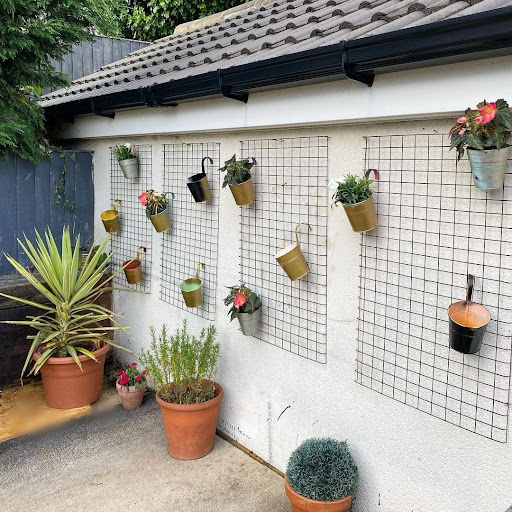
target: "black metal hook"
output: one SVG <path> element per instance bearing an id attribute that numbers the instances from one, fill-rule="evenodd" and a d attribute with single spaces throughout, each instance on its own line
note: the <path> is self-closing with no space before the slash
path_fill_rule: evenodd
<path id="1" fill-rule="evenodd" d="M 467 277 L 467 286 L 466 303 L 470 303 L 472 299 L 473 290 L 474 286 L 474 282 L 475 278 L 473 274 L 468 274 Z"/>
<path id="2" fill-rule="evenodd" d="M 369 178 L 370 175 L 373 171 L 375 179 L 378 180 L 380 179 L 380 174 L 378 170 L 376 169 L 368 169 L 364 174 L 366 179 L 370 179 Z"/>
<path id="3" fill-rule="evenodd" d="M 213 165 L 213 161 L 211 157 L 207 156 L 203 158 L 201 163 L 202 167 L 202 173 L 205 174 L 205 168 L 204 164 L 205 160 L 209 160 L 211 165 Z"/>

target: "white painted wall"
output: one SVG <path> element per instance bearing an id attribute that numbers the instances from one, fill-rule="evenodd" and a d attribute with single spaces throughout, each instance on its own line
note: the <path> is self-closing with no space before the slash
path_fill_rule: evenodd
<path id="1" fill-rule="evenodd" d="M 220 429 L 278 468 L 284 471 L 289 454 L 303 440 L 312 436 L 330 436 L 347 440 L 359 467 L 361 482 L 353 512 L 504 512 L 512 502 L 512 449 L 510 444 L 500 444 L 464 430 L 378 394 L 355 383 L 356 338 L 358 309 L 359 235 L 352 232 L 341 208 L 329 209 L 328 280 L 328 363 L 323 365 L 307 360 L 255 339 L 242 336 L 234 322 L 230 324 L 223 303 L 224 287 L 238 280 L 239 235 L 238 210 L 228 190 L 223 190 L 220 203 L 220 228 L 216 325 L 221 345 L 221 358 L 216 378 L 226 389 L 219 425 Z M 364 156 L 364 135 L 448 132 L 450 125 L 446 120 L 417 122 L 323 127 L 253 132 L 246 135 L 254 138 L 326 135 L 330 137 L 330 177 L 362 172 Z M 160 190 L 163 164 L 163 144 L 177 142 L 221 142 L 221 159 L 226 159 L 239 149 L 240 132 L 198 135 L 84 140 L 79 147 L 94 150 L 96 233 L 102 237 L 104 232 L 99 215 L 110 204 L 109 145 L 128 141 L 153 145 L 153 187 Z M 159 300 L 160 235 L 155 234 L 153 240 L 152 292 L 149 296 L 116 291 L 114 298 L 115 310 L 125 316 L 124 322 L 132 326 L 130 338 L 117 337 L 135 351 L 149 343 L 149 326 L 166 323 L 174 328 L 186 317 L 192 329 L 197 330 L 208 322 Z M 464 105 L 473 103 L 484 94 L 480 90 L 480 96 L 469 99 L 464 96 Z M 493 91 L 487 99 L 507 95 Z"/>

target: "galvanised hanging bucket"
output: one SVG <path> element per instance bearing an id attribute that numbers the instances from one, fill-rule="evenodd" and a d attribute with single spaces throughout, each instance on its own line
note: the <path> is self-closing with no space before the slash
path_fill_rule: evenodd
<path id="1" fill-rule="evenodd" d="M 196 203 L 197 202 L 202 202 L 210 200 L 212 198 L 212 194 L 205 171 L 204 164 L 205 160 L 209 160 L 213 166 L 213 160 L 209 157 L 204 157 L 202 160 L 202 173 L 196 174 L 187 178 L 186 182 L 189 189 Z"/>
<path id="2" fill-rule="evenodd" d="M 299 242 L 298 231 L 300 224 L 298 224 L 295 230 L 296 238 L 296 242 L 279 251 L 275 256 L 276 259 L 291 280 L 294 281 L 306 275 L 310 270 L 301 250 Z M 312 227 L 305 223 L 309 228 L 310 231 Z"/>
<path id="3" fill-rule="evenodd" d="M 451 348 L 464 354 L 472 354 L 479 351 L 487 326 L 490 321 L 490 313 L 484 306 L 472 302 L 472 297 L 474 281 L 474 276 L 468 273 L 468 283 L 466 300 L 453 303 L 448 309 L 449 321 L 449 339 Z"/>
<path id="4" fill-rule="evenodd" d="M 121 200 L 116 199 L 113 204 L 113 209 L 107 210 L 102 212 L 100 216 L 104 225 L 106 231 L 109 233 L 117 232 L 120 226 L 119 221 L 119 213 L 116 207 L 121 204 Z"/>
<path id="5" fill-rule="evenodd" d="M 167 208 L 164 211 L 158 214 L 149 216 L 154 227 L 157 232 L 166 232 L 172 228 Z"/>
<path id="6" fill-rule="evenodd" d="M 123 268 L 128 284 L 137 284 L 142 282 L 142 268 L 140 256 L 142 249 L 146 254 L 146 248 L 142 246 L 138 248 L 136 258 L 128 260 L 123 263 Z"/>
<path id="7" fill-rule="evenodd" d="M 511 146 L 507 146 L 499 150 L 495 149 L 481 150 L 467 149 L 468 156 L 474 180 L 475 186 L 480 189 L 485 190 L 494 190 L 503 188 L 505 174 L 507 166 L 507 160 L 509 156 Z"/>
<path id="8" fill-rule="evenodd" d="M 250 178 L 242 183 L 235 185 L 229 185 L 231 191 L 237 205 L 242 206 L 249 205 L 255 201 L 254 187 L 253 186 L 252 178 Z"/>
<path id="9" fill-rule="evenodd" d="M 198 307 L 202 305 L 203 301 L 202 292 L 202 282 L 199 278 L 199 269 L 200 265 L 204 268 L 204 264 L 199 264 L 197 264 L 195 277 L 184 280 L 180 285 L 180 288 L 187 307 L 192 308 Z"/>
<path id="10" fill-rule="evenodd" d="M 239 321 L 242 333 L 246 336 L 256 336 L 258 332 L 258 327 L 261 315 L 261 307 L 252 313 L 237 313 L 237 317 Z"/>
<path id="11" fill-rule="evenodd" d="M 365 232 L 370 231 L 376 228 L 378 224 L 378 221 L 373 196 L 364 201 L 354 204 L 343 204 L 344 209 L 352 228 L 353 232 Z M 379 178 L 379 172 L 375 169 L 369 169 L 365 172 L 365 176 L 368 180 L 371 172 L 374 172 L 375 178 L 377 181 Z"/>
<path id="12" fill-rule="evenodd" d="M 133 180 L 137 178 L 139 174 L 139 166 L 138 157 L 118 161 L 121 168 L 126 179 L 131 179 Z"/>

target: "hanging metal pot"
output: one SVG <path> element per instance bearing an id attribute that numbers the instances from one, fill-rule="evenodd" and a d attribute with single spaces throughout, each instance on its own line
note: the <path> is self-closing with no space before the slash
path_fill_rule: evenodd
<path id="1" fill-rule="evenodd" d="M 119 163 L 120 166 L 126 179 L 131 179 L 133 180 L 137 178 L 139 174 L 139 166 L 138 157 L 128 159 L 120 160 Z"/>
<path id="2" fill-rule="evenodd" d="M 146 254 L 146 248 L 142 246 L 138 248 L 136 257 L 134 259 L 128 260 L 123 263 L 123 268 L 128 284 L 137 284 L 142 282 L 142 268 L 140 256 L 142 249 Z"/>
<path id="3" fill-rule="evenodd" d="M 242 333 L 246 336 L 256 336 L 258 332 L 258 328 L 261 315 L 261 307 L 255 311 L 251 313 L 237 313 L 237 317 L 239 321 Z"/>
<path id="4" fill-rule="evenodd" d="M 203 269 L 205 264 L 196 264 L 196 270 L 195 277 L 184 280 L 180 285 L 180 288 L 187 307 L 192 308 L 201 306 L 203 302 L 202 291 L 202 282 L 199 278 L 199 269 L 201 265 Z"/>
<path id="5" fill-rule="evenodd" d="M 202 202 L 210 200 L 212 198 L 212 194 L 205 171 L 204 162 L 208 159 L 213 166 L 213 161 L 209 156 L 202 158 L 202 173 L 196 174 L 187 178 L 187 185 L 196 203 L 197 202 Z"/>
<path id="6" fill-rule="evenodd" d="M 310 270 L 301 250 L 299 240 L 298 232 L 300 225 L 299 223 L 295 228 L 296 242 L 284 248 L 275 255 L 276 260 L 281 266 L 291 280 L 294 281 L 306 275 Z M 309 231 L 313 228 L 308 224 L 304 224 L 309 227 Z"/>
<path id="7" fill-rule="evenodd" d="M 154 227 L 157 232 L 165 232 L 171 229 L 172 227 L 169 216 L 167 207 L 164 211 L 158 214 L 149 216 Z"/>
<path id="8" fill-rule="evenodd" d="M 348 204 L 342 203 L 346 214 L 354 232 L 366 232 L 374 229 L 378 226 L 378 221 L 373 196 L 364 201 L 353 204 Z M 374 172 L 376 179 L 379 179 L 378 171 L 374 169 L 370 169 L 365 172 L 365 176 L 368 180 L 371 172 Z"/>
<path id="9" fill-rule="evenodd" d="M 494 149 L 483 150 L 467 149 L 468 156 L 474 180 L 474 183 L 477 188 L 484 190 L 495 190 L 503 187 L 506 168 L 511 146 L 507 146 L 498 150 Z"/>
<path id="10" fill-rule="evenodd" d="M 453 303 L 448 309 L 449 321 L 449 339 L 451 348 L 464 354 L 471 354 L 479 352 L 486 329 L 491 317 L 489 311 L 482 305 L 472 302 L 472 297 L 474 282 L 474 276 L 468 273 L 467 280 L 468 280 L 466 300 Z"/>
<path id="11" fill-rule="evenodd" d="M 242 206 L 249 205 L 255 201 L 254 187 L 253 186 L 252 177 L 244 182 L 236 185 L 229 185 L 231 191 L 237 205 Z"/>
<path id="12" fill-rule="evenodd" d="M 117 232 L 120 226 L 119 223 L 119 213 L 117 209 L 117 206 L 122 204 L 121 200 L 116 199 L 113 204 L 113 209 L 107 210 L 102 212 L 100 216 L 104 225 L 106 231 L 109 233 Z"/>

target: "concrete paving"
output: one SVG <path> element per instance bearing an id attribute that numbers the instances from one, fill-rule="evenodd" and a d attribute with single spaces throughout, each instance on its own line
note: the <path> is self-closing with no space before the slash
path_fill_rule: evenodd
<path id="1" fill-rule="evenodd" d="M 130 510 L 149 512 L 289 512 L 291 507 L 284 493 L 284 479 L 224 440 L 217 438 L 214 449 L 207 457 L 196 461 L 177 461 L 168 456 L 159 408 L 152 397 L 147 396 L 142 407 L 136 411 L 126 411 L 119 406 L 113 410 L 75 420 L 59 428 L 33 436 L 13 439 L 0 444 L 0 511 L 5 512 L 18 512 L 30 510 L 41 512 L 119 511 Z"/>

